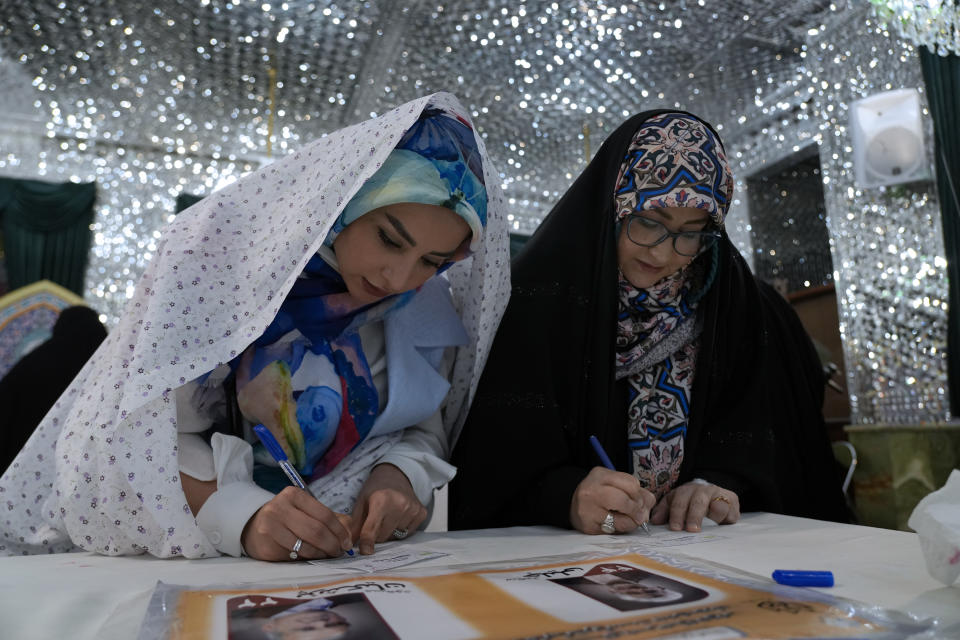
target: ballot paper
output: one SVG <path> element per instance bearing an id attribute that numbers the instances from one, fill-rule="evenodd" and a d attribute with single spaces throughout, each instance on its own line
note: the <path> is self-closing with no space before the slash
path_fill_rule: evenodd
<path id="1" fill-rule="evenodd" d="M 632 543 L 655 547 L 670 547 L 701 543 L 725 539 L 728 537 L 711 532 L 698 532 L 694 533 L 682 531 L 678 532 L 670 531 L 661 531 L 659 532 L 652 532 L 652 536 L 637 535 L 635 540 L 631 540 Z"/>
<path id="2" fill-rule="evenodd" d="M 701 531 L 697 532 L 679 531 L 672 531 L 665 525 L 653 525 L 649 527 L 650 535 L 646 534 L 643 530 L 639 528 L 628 534 L 621 534 L 610 537 L 620 541 L 625 536 L 629 536 L 631 544 L 637 544 L 649 547 L 665 548 L 727 539 L 729 537 L 718 532 L 721 528 L 712 520 L 704 518 Z"/>
<path id="3" fill-rule="evenodd" d="M 370 555 L 360 555 L 356 551 L 354 556 L 344 556 L 334 559 L 328 559 L 310 560 L 309 563 L 323 566 L 326 569 L 349 572 L 364 573 L 373 573 L 390 570 L 416 563 L 446 556 L 450 554 L 435 551 L 419 549 L 412 549 L 401 546 L 389 546 L 378 545 L 374 553 Z"/>

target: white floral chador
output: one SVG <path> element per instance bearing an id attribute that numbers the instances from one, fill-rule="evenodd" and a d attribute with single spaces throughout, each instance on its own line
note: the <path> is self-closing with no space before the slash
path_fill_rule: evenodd
<path id="1" fill-rule="evenodd" d="M 463 108 L 450 94 L 436 94 L 407 103 L 382 116 L 333 133 L 215 193 L 178 216 L 163 232 L 162 240 L 120 322 L 56 404 L 0 480 L 0 555 L 88 550 L 110 555 L 144 553 L 195 558 L 219 554 L 198 526 L 181 489 L 178 464 L 176 388 L 236 357 L 265 330 L 308 260 L 317 252 L 335 219 L 368 177 L 372 176 L 428 104 L 467 117 Z M 451 388 L 441 409 L 450 442 L 456 439 L 509 294 L 509 261 L 505 206 L 499 178 L 477 136 L 488 192 L 488 220 L 482 244 L 473 255 L 442 274 L 450 281 L 454 302 L 469 336 L 469 345 L 458 348 L 450 377 Z"/>

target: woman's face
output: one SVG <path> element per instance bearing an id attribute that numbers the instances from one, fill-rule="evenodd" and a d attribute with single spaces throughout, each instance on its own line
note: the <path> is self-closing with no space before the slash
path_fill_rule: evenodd
<path id="1" fill-rule="evenodd" d="M 445 207 L 415 203 L 399 203 L 374 209 L 349 224 L 336 238 L 333 246 L 344 281 L 351 296 L 360 304 L 370 304 L 390 295 L 406 292 L 419 287 L 442 267 L 453 259 L 470 233 L 467 221 Z"/>
<path id="2" fill-rule="evenodd" d="M 329 610 L 319 610 L 317 611 L 306 611 L 270 619 L 263 625 L 263 630 L 278 638 L 285 640 L 330 640 L 341 637 L 350 630 L 350 625 L 341 615 Z"/>
<path id="3" fill-rule="evenodd" d="M 645 289 L 682 269 L 692 261 L 693 257 L 682 255 L 676 252 L 672 240 L 668 238 L 653 247 L 639 246 L 629 238 L 627 232 L 627 219 L 625 219 L 620 229 L 617 246 L 619 268 L 624 276 L 634 287 Z M 666 207 L 643 211 L 641 215 L 649 220 L 658 222 L 671 232 L 692 232 L 703 231 L 709 220 L 708 213 L 701 209 L 682 207 Z"/>
<path id="4" fill-rule="evenodd" d="M 611 590 L 620 595 L 642 599 L 654 599 L 663 598 L 667 595 L 667 591 L 663 586 L 657 585 L 649 585 L 625 581 L 623 582 L 613 582 L 608 586 Z"/>

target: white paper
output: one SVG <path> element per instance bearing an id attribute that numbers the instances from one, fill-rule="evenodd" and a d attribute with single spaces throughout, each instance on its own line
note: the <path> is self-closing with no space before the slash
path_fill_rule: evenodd
<path id="1" fill-rule="evenodd" d="M 631 533 L 625 535 L 630 537 L 631 543 L 654 547 L 671 547 L 708 542 L 729 538 L 716 532 L 718 524 L 708 518 L 704 518 L 702 522 L 702 528 L 701 532 L 672 531 L 665 525 L 649 525 L 650 535 L 646 534 L 642 529 L 638 528 Z M 611 539 L 622 540 L 624 535 L 611 536 Z"/>
<path id="2" fill-rule="evenodd" d="M 355 556 L 345 556 L 335 559 L 310 560 L 309 563 L 337 570 L 361 573 L 373 573 L 390 570 L 419 562 L 447 556 L 447 553 L 420 549 L 409 549 L 402 547 L 385 547 L 380 546 L 372 555 L 361 555 L 355 551 Z"/>
<path id="3" fill-rule="evenodd" d="M 683 531 L 676 532 L 668 531 L 657 532 L 650 536 L 642 534 L 635 536 L 632 542 L 649 546 L 660 547 L 669 547 L 708 542 L 727 538 L 728 537 L 713 533 L 697 532 L 695 533 Z"/>

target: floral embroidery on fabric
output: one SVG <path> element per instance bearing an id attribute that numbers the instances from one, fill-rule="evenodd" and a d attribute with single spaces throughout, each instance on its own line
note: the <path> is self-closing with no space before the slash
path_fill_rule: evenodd
<path id="1" fill-rule="evenodd" d="M 717 228 L 722 226 L 733 192 L 733 177 L 723 150 L 714 137 L 702 123 L 684 114 L 666 113 L 647 120 L 634 136 L 619 173 L 615 198 L 618 219 L 633 212 L 638 212 L 658 207 L 689 207 L 707 210 Z"/>
<path id="2" fill-rule="evenodd" d="M 663 339 L 680 324 L 693 315 L 695 307 L 688 304 L 687 299 L 691 292 L 684 273 L 681 271 L 662 280 L 649 289 L 636 289 L 620 273 L 618 287 L 619 298 L 618 325 L 616 343 L 616 361 L 618 367 L 628 366 L 640 357 L 652 345 Z"/>
<path id="3" fill-rule="evenodd" d="M 663 361 L 637 374 L 628 376 L 628 441 L 634 473 L 645 487 L 660 498 L 677 482 L 684 449 L 684 443 L 689 415 L 689 401 L 696 361 L 697 343 L 694 339 Z M 634 288 L 621 274 L 619 285 L 619 305 L 616 358 L 619 366 L 626 366 L 641 356 L 653 345 L 665 338 L 682 322 L 692 322 L 696 306 L 686 303 L 689 287 L 685 272 L 678 272 L 646 290 Z"/>

